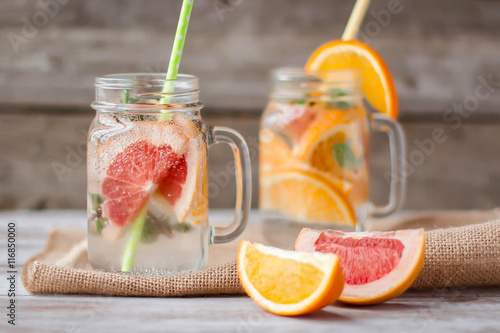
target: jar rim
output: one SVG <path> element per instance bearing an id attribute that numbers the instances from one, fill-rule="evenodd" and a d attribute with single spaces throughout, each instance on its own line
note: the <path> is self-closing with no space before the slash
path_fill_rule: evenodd
<path id="1" fill-rule="evenodd" d="M 307 71 L 303 68 L 297 67 L 281 67 L 273 70 L 272 72 L 272 76 L 275 81 L 288 82 L 321 82 L 329 84 L 344 84 L 348 83 L 353 84 L 359 84 L 362 82 L 361 71 L 360 69 L 343 69 L 327 70 Z"/>
<path id="2" fill-rule="evenodd" d="M 166 79 L 166 73 L 120 73 L 100 76 L 95 78 L 96 98 L 92 105 L 95 110 L 117 112 L 123 110 L 130 112 L 153 112 L 165 110 L 191 111 L 195 109 L 200 110 L 203 106 L 199 101 L 199 91 L 198 79 L 196 76 L 187 74 L 178 74 L 177 79 Z"/>
<path id="3" fill-rule="evenodd" d="M 303 68 L 289 67 L 284 67 L 273 70 L 273 86 L 270 97 L 274 99 L 287 100 L 302 100 L 307 99 L 312 100 L 331 99 L 333 98 L 338 101 L 361 97 L 361 82 L 362 84 L 361 70 L 353 69 L 307 71 Z"/>
<path id="4" fill-rule="evenodd" d="M 177 89 L 180 86 L 191 86 L 197 88 L 189 90 L 198 90 L 198 79 L 196 76 L 188 74 L 178 74 L 176 79 L 166 79 L 167 73 L 118 73 L 116 74 L 109 74 L 96 77 L 94 86 L 97 88 L 118 88 L 116 89 L 131 88 L 147 85 L 150 87 L 163 87 L 168 82 L 174 82 Z"/>

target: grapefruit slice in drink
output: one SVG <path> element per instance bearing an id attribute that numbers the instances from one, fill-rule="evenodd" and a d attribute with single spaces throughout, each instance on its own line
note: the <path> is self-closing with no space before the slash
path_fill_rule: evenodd
<path id="1" fill-rule="evenodd" d="M 347 233 L 329 230 L 323 231 L 304 228 L 300 233 L 295 244 L 295 251 L 313 251 L 337 254 L 340 258 L 345 281 L 344 288 L 339 300 L 350 304 L 365 305 L 381 303 L 398 296 L 409 288 L 418 275 L 423 265 L 425 254 L 425 238 L 423 229 L 394 231 L 388 232 L 355 232 Z"/>
<path id="2" fill-rule="evenodd" d="M 117 237 L 117 231 L 133 221 L 150 199 L 150 210 L 155 207 L 153 198 L 161 201 L 164 214 L 173 215 L 179 222 L 186 216 L 194 196 L 197 173 L 192 164 L 196 164 L 196 157 L 189 154 L 189 139 L 178 126 L 167 124 L 146 124 L 136 126 L 141 127 L 151 125 L 159 131 L 154 139 L 139 140 L 128 145 L 113 158 L 106 171 L 106 176 L 102 183 L 102 194 L 104 198 L 103 212 L 110 222 L 109 230 L 103 230 L 103 236 L 112 239 Z M 156 136 L 161 137 L 160 141 Z"/>
<path id="3" fill-rule="evenodd" d="M 193 122 L 181 115 L 173 115 L 173 122 L 184 134 L 188 139 L 184 148 L 185 152 L 178 164 L 172 168 L 172 172 L 159 187 L 157 191 L 151 197 L 149 203 L 149 210 L 158 218 L 169 218 L 171 222 L 188 222 L 193 224 L 197 224 L 207 220 L 208 207 L 207 186 L 206 148 L 204 144 L 203 135 Z M 176 221 L 172 221 L 172 216 L 176 218 Z M 181 179 L 185 179 L 184 183 Z"/>

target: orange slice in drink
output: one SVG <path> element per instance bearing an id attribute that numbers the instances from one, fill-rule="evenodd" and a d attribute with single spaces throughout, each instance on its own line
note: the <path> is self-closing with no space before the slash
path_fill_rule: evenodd
<path id="1" fill-rule="evenodd" d="M 361 70 L 362 81 L 362 90 L 366 99 L 378 111 L 396 119 L 398 115 L 398 102 L 394 83 L 388 67 L 378 53 L 366 44 L 355 40 L 334 40 L 323 45 L 316 49 L 309 59 L 305 67 L 306 71 L 338 70 L 343 69 L 357 69 Z"/>
<path id="2" fill-rule="evenodd" d="M 208 201 L 207 192 L 208 186 L 207 163 L 207 150 L 204 142 L 203 135 L 197 127 L 194 122 L 181 115 L 174 115 L 174 123 L 181 128 L 189 140 L 187 151 L 187 153 L 191 158 L 191 163 L 190 165 L 195 176 L 191 177 L 196 180 L 194 187 L 195 191 L 193 199 L 188 207 L 191 211 L 187 214 L 186 221 L 195 224 L 206 222 L 208 219 Z"/>
<path id="3" fill-rule="evenodd" d="M 328 173 L 322 172 L 313 168 L 301 159 L 295 157 L 283 138 L 269 129 L 262 129 L 260 132 L 260 176 L 263 180 L 268 175 L 280 171 L 287 171 L 301 169 L 308 173 L 312 173 L 320 177 L 327 177 L 329 181 L 333 185 L 347 196 L 349 195 L 352 189 L 352 184 L 351 182 Z"/>
<path id="4" fill-rule="evenodd" d="M 266 310 L 275 314 L 287 316 L 307 314 L 320 309 L 334 302 L 341 294 L 344 283 L 339 257 L 335 255 L 315 252 L 298 252 L 284 250 L 242 240 L 239 247 L 237 259 L 238 274 L 242 285 L 249 296 L 260 306 Z"/>
<path id="5" fill-rule="evenodd" d="M 286 168 L 290 168 L 291 164 L 295 163 L 290 148 L 283 138 L 271 130 L 264 127 L 259 133 L 260 147 L 260 173 L 267 173 Z"/>
<path id="6" fill-rule="evenodd" d="M 191 204 L 191 210 L 187 216 L 185 220 L 188 222 L 195 224 L 203 223 L 208 221 L 208 179 L 206 163 L 205 161 L 200 167 L 197 172 L 199 173 L 197 178 L 197 182 L 195 188 L 196 194 L 195 192 L 194 198 Z M 204 158 L 206 158 L 204 153 Z"/>
<path id="7" fill-rule="evenodd" d="M 304 134 L 295 152 L 294 152 L 303 162 L 333 178 L 344 180 L 351 182 L 355 181 L 358 175 L 360 167 L 363 165 L 364 151 L 362 141 L 362 130 L 358 128 L 360 126 L 359 121 L 349 123 L 345 118 L 345 112 L 336 110 L 322 112 Z"/>
<path id="8" fill-rule="evenodd" d="M 280 212 L 303 222 L 316 223 L 335 223 L 340 224 L 355 225 L 356 220 L 354 210 L 344 195 L 330 180 L 317 174 L 298 169 L 272 173 L 261 178 L 260 205 L 261 208 Z"/>

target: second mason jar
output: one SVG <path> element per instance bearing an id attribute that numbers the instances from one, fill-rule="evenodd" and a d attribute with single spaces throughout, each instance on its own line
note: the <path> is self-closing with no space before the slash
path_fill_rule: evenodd
<path id="1" fill-rule="evenodd" d="M 380 216 L 390 214 L 401 204 L 405 178 L 391 181 L 391 191 L 389 203 L 383 206 L 372 206 L 369 201 L 369 172 L 370 130 L 378 130 L 388 133 L 390 138 L 392 167 L 401 169 L 405 146 L 404 133 L 399 123 L 381 114 L 369 114 L 363 104 L 361 89 L 361 78 L 358 71 L 349 70 L 306 73 L 302 69 L 284 68 L 273 71 L 273 86 L 269 102 L 262 116 L 260 134 L 260 207 L 265 236 L 272 245 L 291 247 L 299 231 L 303 226 L 325 229 L 352 230 L 363 230 L 369 215 Z"/>

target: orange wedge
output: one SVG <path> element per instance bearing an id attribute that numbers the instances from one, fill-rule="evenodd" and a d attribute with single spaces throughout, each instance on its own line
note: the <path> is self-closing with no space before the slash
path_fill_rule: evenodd
<path id="1" fill-rule="evenodd" d="M 337 255 L 314 252 L 298 252 L 284 250 L 246 241 L 242 241 L 239 246 L 237 261 L 238 272 L 241 283 L 247 293 L 259 306 L 272 313 L 285 316 L 302 315 L 316 311 L 334 302 L 342 292 L 344 281 L 339 259 Z"/>
<path id="2" fill-rule="evenodd" d="M 388 67 L 378 53 L 369 46 L 361 42 L 354 40 L 334 40 L 319 47 L 310 57 L 305 67 L 306 71 L 338 70 L 343 69 L 357 69 L 361 70 L 362 81 L 362 90 L 366 99 L 378 111 L 396 119 L 398 115 L 398 103 L 396 91 L 394 83 Z"/>
<path id="3" fill-rule="evenodd" d="M 303 222 L 312 223 L 335 223 L 340 224 L 355 225 L 356 221 L 355 213 L 351 205 L 341 190 L 328 179 L 315 173 L 304 170 L 297 169 L 276 172 L 261 178 L 260 208 L 277 211 Z"/>

